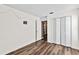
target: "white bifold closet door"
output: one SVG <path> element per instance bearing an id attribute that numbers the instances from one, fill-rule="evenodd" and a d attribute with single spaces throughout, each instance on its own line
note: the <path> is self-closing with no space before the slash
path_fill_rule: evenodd
<path id="1" fill-rule="evenodd" d="M 71 21 L 71 17 L 70 16 L 66 16 L 66 17 L 57 18 L 52 20 L 52 43 L 55 43 L 60 44 L 65 46 L 69 46 L 70 47 L 71 46 L 72 38 L 70 37 L 72 37 L 71 33 L 72 35 L 72 30 Z"/>
<path id="2" fill-rule="evenodd" d="M 56 19 L 56 23 L 54 19 L 54 27 L 55 29 L 54 29 L 54 33 L 56 33 L 56 35 L 54 37 L 57 37 L 55 38 L 56 40 L 54 40 L 54 43 L 56 41 L 57 44 L 65 45 L 65 46 L 69 46 L 70 47 L 71 46 L 72 38 L 71 37 L 73 36 L 71 35 L 73 33 L 71 32 L 72 31 L 71 28 L 73 27 L 71 26 L 71 17 L 68 16 L 67 17 L 61 17 L 61 18 Z M 56 26 L 56 29 L 55 26 Z M 56 31 L 55 31 L 56 30 Z"/>

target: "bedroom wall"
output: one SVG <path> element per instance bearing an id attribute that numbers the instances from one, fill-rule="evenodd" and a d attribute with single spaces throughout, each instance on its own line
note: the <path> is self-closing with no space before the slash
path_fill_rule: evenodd
<path id="1" fill-rule="evenodd" d="M 10 52 L 20 48 L 33 42 L 35 42 L 36 33 L 35 28 L 36 30 L 35 25 L 35 20 L 37 20 L 38 24 L 39 25 L 37 25 L 39 29 L 37 30 L 38 32 L 37 33 L 38 35 L 37 36 L 38 40 L 41 39 L 41 35 L 39 34 L 41 34 L 40 30 L 41 32 L 40 22 L 38 22 L 38 20 L 39 18 L 30 14 L 21 12 L 21 11 L 15 9 L 2 5 L 0 5 L 0 54 L 6 54 Z M 27 21 L 27 24 L 23 24 L 23 21 Z"/>

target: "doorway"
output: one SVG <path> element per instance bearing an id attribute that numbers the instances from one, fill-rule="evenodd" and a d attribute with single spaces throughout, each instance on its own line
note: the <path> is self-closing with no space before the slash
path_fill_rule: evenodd
<path id="1" fill-rule="evenodd" d="M 42 39 L 46 41 L 47 41 L 47 21 L 43 21 L 41 22 L 42 26 L 41 24 L 42 28 Z"/>

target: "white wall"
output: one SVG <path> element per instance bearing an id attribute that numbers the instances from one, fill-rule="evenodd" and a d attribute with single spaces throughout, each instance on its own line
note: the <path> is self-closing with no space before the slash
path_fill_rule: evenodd
<path id="1" fill-rule="evenodd" d="M 49 17 L 47 21 L 48 21 L 48 27 L 47 25 L 48 29 L 48 32 L 47 30 L 48 34 L 48 42 L 54 43 L 53 42 L 53 38 L 51 37 L 55 36 L 53 34 L 53 28 L 52 24 L 53 26 L 53 22 L 52 18 Z"/>
<path id="2" fill-rule="evenodd" d="M 56 43 L 59 44 L 60 44 L 60 18 L 57 18 L 56 21 Z"/>
<path id="3" fill-rule="evenodd" d="M 67 16 L 68 17 L 68 16 L 71 16 L 71 18 L 69 22 L 69 18 L 64 19 L 64 21 L 62 21 L 62 24 L 61 24 L 62 28 L 60 27 L 62 29 L 60 34 L 62 34 L 62 38 L 61 35 L 60 35 L 61 39 L 59 38 L 61 40 L 63 41 L 59 44 L 66 45 L 66 46 L 69 46 L 76 49 L 79 49 L 79 39 L 78 39 L 78 14 L 77 14 L 79 10 L 78 9 L 69 10 L 69 11 L 62 11 L 63 12 L 55 13 L 53 15 L 49 15 L 49 17 L 48 17 L 48 40 L 49 42 L 54 43 L 53 39 L 54 40 L 53 37 L 55 37 L 55 33 L 53 33 L 53 31 L 55 27 L 52 27 L 56 25 L 57 26 L 56 24 L 58 23 L 54 24 L 53 21 L 55 18 L 58 19 L 59 18 L 61 19 L 61 17 Z M 64 24 L 65 19 L 67 23 L 66 23 L 66 28 Z M 69 25 L 71 20 L 72 21 L 71 25 Z M 71 27 L 72 29 L 69 28 L 70 26 L 73 26 Z M 56 38 L 58 37 L 56 33 Z M 67 32 L 63 31 L 66 30 Z M 69 39 L 72 39 L 72 40 L 69 40 Z M 66 35 L 66 37 L 64 35 Z M 57 41 L 55 43 L 57 43 Z M 66 44 L 64 44 L 65 42 Z M 73 31 L 71 32 L 71 31 Z M 65 40 L 65 39 L 67 39 Z M 71 42 L 71 41 L 73 41 Z M 56 27 L 57 28 L 57 27 Z M 65 27 L 65 28 L 64 27 Z M 63 28 L 63 29 L 62 29 Z M 59 40 L 58 40 L 59 41 Z M 69 42 L 70 41 L 70 42 Z M 63 43 L 62 43 L 63 42 Z"/>
<path id="4" fill-rule="evenodd" d="M 30 14 L 24 13 L 20 11 L 16 10 L 12 8 L 7 7 L 2 5 L 0 5 L 0 54 L 6 54 L 10 52 L 20 48 L 24 46 L 33 42 L 35 42 L 35 20 L 38 20 L 39 18 Z M 37 27 L 40 28 L 40 29 L 37 30 L 39 31 L 38 34 L 38 39 L 42 38 L 41 37 L 40 32 L 42 30 L 39 30 L 41 29 L 40 26 L 40 22 L 38 22 L 38 24 L 39 26 Z M 25 21 L 26 19 L 27 23 L 26 25 L 24 24 L 23 24 L 24 19 Z"/>
<path id="5" fill-rule="evenodd" d="M 72 48 L 74 48 L 79 49 L 79 43 L 78 32 L 79 34 L 78 29 L 78 16 L 76 15 L 75 14 L 72 18 Z"/>
<path id="6" fill-rule="evenodd" d="M 43 39 L 42 38 L 42 32 L 40 31 L 42 31 L 41 27 L 42 29 L 41 25 L 42 27 L 41 22 L 43 20 L 38 19 L 37 22 L 37 40 Z"/>

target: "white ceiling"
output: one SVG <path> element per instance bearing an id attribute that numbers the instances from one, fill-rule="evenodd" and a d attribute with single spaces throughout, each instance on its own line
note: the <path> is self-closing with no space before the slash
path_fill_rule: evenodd
<path id="1" fill-rule="evenodd" d="M 78 8 L 79 6 L 79 5 L 75 4 L 10 4 L 6 6 L 12 7 L 21 11 L 35 15 L 40 17 L 45 16 L 46 16 L 51 12 L 57 12 L 69 9 Z"/>

